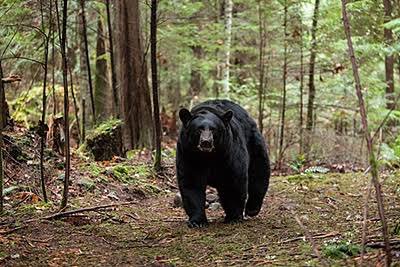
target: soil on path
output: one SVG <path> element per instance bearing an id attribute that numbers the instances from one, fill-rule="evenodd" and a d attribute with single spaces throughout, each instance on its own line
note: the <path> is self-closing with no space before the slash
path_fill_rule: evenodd
<path id="1" fill-rule="evenodd" d="M 264 266 L 268 265 L 283 266 L 318 266 L 322 264 L 315 255 L 302 227 L 295 220 L 296 215 L 314 240 L 318 250 L 329 265 L 354 266 L 359 257 L 358 253 L 346 253 L 335 255 L 333 244 L 353 244 L 355 248 L 361 243 L 362 213 L 366 189 L 370 179 L 362 174 L 341 174 L 301 175 L 282 177 L 273 177 L 263 210 L 259 216 L 239 224 L 222 224 L 223 214 L 221 210 L 207 212 L 211 225 L 203 229 L 189 229 L 185 223 L 186 217 L 182 209 L 173 207 L 171 203 L 176 192 L 167 191 L 140 201 L 136 204 L 114 208 L 105 211 L 89 212 L 58 220 L 33 222 L 21 225 L 18 218 L 11 226 L 5 218 L 0 226 L 0 265 L 7 266 Z M 398 207 L 400 182 L 399 175 L 394 174 L 387 177 L 384 189 L 388 218 L 393 240 L 396 236 L 395 228 L 400 214 Z M 379 241 L 381 232 L 375 203 L 372 198 L 369 203 L 368 241 Z M 375 266 L 382 261 L 382 251 L 378 249 L 370 249 L 366 254 L 366 264 Z M 395 261 L 399 261 L 399 248 L 394 248 Z M 10 233 L 3 232 L 19 226 L 23 227 Z M 80 203 L 82 207 L 90 204 Z"/>

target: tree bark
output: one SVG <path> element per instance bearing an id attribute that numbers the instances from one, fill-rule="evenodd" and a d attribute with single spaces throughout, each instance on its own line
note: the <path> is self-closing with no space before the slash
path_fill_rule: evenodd
<path id="1" fill-rule="evenodd" d="M 3 133 L 4 117 L 0 115 L 0 214 L 4 213 L 3 212 L 4 200 L 3 192 L 4 184 L 4 177 L 3 158 L 3 150 L 4 146 L 3 141 Z M 2 63 L 0 59 L 0 96 L 3 96 L 4 89 L 5 89 L 3 81 L 3 74 Z M 0 99 L 0 114 L 4 114 L 4 103 L 3 99 Z"/>
<path id="2" fill-rule="evenodd" d="M 47 203 L 48 200 L 46 191 L 44 169 L 44 155 L 46 132 L 47 127 L 46 122 L 46 111 L 47 95 L 46 90 L 47 84 L 48 64 L 49 46 L 49 42 L 52 29 L 51 24 L 52 26 L 52 1 L 50 1 L 49 22 L 50 27 L 49 28 L 48 34 L 44 36 L 45 40 L 44 49 L 44 67 L 43 80 L 42 103 L 42 108 L 41 121 L 39 121 L 40 135 L 41 135 L 40 142 L 40 180 L 41 188 L 43 196 L 43 200 Z M 41 0 L 40 3 L 40 9 L 42 17 L 41 23 L 41 27 L 44 33 L 45 30 L 44 19 L 43 1 Z"/>
<path id="3" fill-rule="evenodd" d="M 61 41 L 60 48 L 61 46 L 62 64 L 63 79 L 64 95 L 64 116 L 65 154 L 64 152 L 65 158 L 65 168 L 64 183 L 63 194 L 61 204 L 62 209 L 66 207 L 68 202 L 69 181 L 70 175 L 70 151 L 69 128 L 69 109 L 68 86 L 68 77 L 67 57 L 66 50 L 67 30 L 68 4 L 68 0 L 63 0 L 63 11 L 62 26 Z"/>
<path id="4" fill-rule="evenodd" d="M 106 0 L 107 23 L 108 31 L 109 49 L 110 57 L 111 77 L 111 81 L 113 96 L 113 102 L 114 113 L 117 118 L 121 117 L 120 116 L 120 109 L 119 98 L 117 88 L 117 77 L 116 70 L 114 53 L 113 34 L 111 19 L 110 4 L 110 0 Z"/>
<path id="5" fill-rule="evenodd" d="M 281 114 L 280 131 L 279 142 L 278 165 L 278 169 L 279 167 L 280 169 L 283 156 L 283 149 L 285 125 L 286 103 L 286 98 L 287 68 L 287 59 L 288 39 L 287 41 L 288 35 L 287 28 L 288 14 L 288 10 L 287 1 L 285 0 L 284 5 L 284 24 L 283 22 L 284 30 L 284 52 L 283 73 L 283 82 L 282 101 Z"/>
<path id="6" fill-rule="evenodd" d="M 146 61 L 144 56 L 141 33 L 139 4 L 137 0 L 122 0 L 116 2 L 116 24 L 117 34 L 116 32 L 117 48 L 117 79 L 121 94 L 121 114 L 124 122 L 123 127 L 123 142 L 125 150 L 147 147 L 148 148 L 152 146 L 154 137 L 152 132 L 153 126 L 150 93 L 147 77 Z"/>
<path id="7" fill-rule="evenodd" d="M 94 93 L 92 80 L 91 71 L 90 60 L 88 44 L 87 33 L 86 17 L 85 10 L 85 0 L 80 0 L 80 4 L 81 10 L 80 9 L 81 17 L 81 24 L 82 22 L 81 29 L 81 37 L 83 40 L 85 61 L 86 65 L 87 77 L 87 81 L 86 81 L 88 86 L 89 96 L 91 101 L 92 121 L 93 125 L 97 124 L 96 123 L 96 112 L 94 98 Z"/>
<path id="8" fill-rule="evenodd" d="M 94 96 L 95 102 L 95 109 L 97 113 L 98 119 L 102 120 L 106 119 L 111 110 L 109 110 L 112 103 L 109 100 L 109 90 L 108 76 L 107 61 L 105 57 L 106 51 L 105 41 L 103 37 L 104 33 L 104 29 L 102 20 L 101 15 L 98 16 L 97 31 L 96 58 L 96 65 L 95 88 Z"/>
<path id="9" fill-rule="evenodd" d="M 342 12 L 344 29 L 347 41 L 349 57 L 352 65 L 354 79 L 355 81 L 355 88 L 359 104 L 361 119 L 362 126 L 367 144 L 369 158 L 369 162 L 371 170 L 372 181 L 374 185 L 378 207 L 379 216 L 382 224 L 382 229 L 385 246 L 386 258 L 386 262 L 387 266 L 390 266 L 392 258 L 387 225 L 385 216 L 384 205 L 380 182 L 379 183 L 378 166 L 374 149 L 373 142 L 368 126 L 368 119 L 363 97 L 361 84 L 357 62 L 355 57 L 354 52 L 351 36 L 351 30 L 346 8 L 347 0 L 342 0 Z"/>
<path id="10" fill-rule="evenodd" d="M 156 172 L 161 172 L 161 140 L 162 142 L 161 127 L 160 115 L 159 106 L 159 91 L 158 82 L 157 59 L 157 10 L 158 0 L 152 0 L 151 5 L 151 24 L 150 28 L 151 34 L 150 40 L 151 44 L 151 59 L 152 81 L 153 105 L 154 124 L 155 132 L 155 137 L 156 151 L 154 165 Z"/>
<path id="11" fill-rule="evenodd" d="M 225 0 L 225 41 L 224 39 L 225 45 L 224 50 L 223 79 L 222 84 L 223 82 L 223 90 L 225 93 L 229 93 L 230 83 L 230 52 L 231 48 L 232 26 L 232 14 L 233 4 L 232 0 Z"/>
<path id="12" fill-rule="evenodd" d="M 264 17 L 261 1 L 258 1 L 259 36 L 259 74 L 258 102 L 258 125 L 261 133 L 263 133 L 263 127 L 264 129 L 263 121 L 264 117 L 265 97 L 265 57 L 266 39 L 267 41 L 266 32 L 266 26 L 265 15 Z"/>
<path id="13" fill-rule="evenodd" d="M 300 70 L 300 85 L 299 90 L 300 98 L 299 103 L 300 101 L 299 110 L 299 154 L 303 154 L 303 105 L 304 77 L 304 65 L 303 44 L 303 23 L 301 19 L 300 20 Z"/>
<path id="14" fill-rule="evenodd" d="M 78 133 L 78 144 L 83 143 L 84 141 L 84 140 L 81 135 L 82 135 L 82 133 L 80 127 L 79 110 L 77 102 L 75 95 L 74 89 L 73 76 L 72 70 L 70 65 L 68 65 L 69 74 L 70 80 L 71 96 L 72 96 L 74 108 L 74 113 L 77 127 Z"/>
<path id="15" fill-rule="evenodd" d="M 387 103 L 386 105 L 387 109 L 395 109 L 394 97 L 394 56 L 391 54 L 385 56 L 385 69 L 386 91 L 386 95 Z M 391 0 L 383 0 L 385 17 L 384 18 L 385 23 L 391 21 L 392 17 L 392 5 Z M 386 46 L 391 46 L 393 43 L 393 34 L 391 29 L 384 28 L 384 38 Z"/>
<path id="16" fill-rule="evenodd" d="M 313 16 L 311 34 L 310 62 L 309 63 L 309 90 L 307 110 L 306 128 L 308 133 L 307 132 L 307 136 L 306 153 L 310 149 L 311 141 L 311 134 L 313 129 L 314 121 L 314 111 L 315 87 L 314 81 L 315 69 L 315 64 L 317 44 L 316 36 L 317 30 L 318 21 L 319 13 L 319 8 L 320 0 L 315 0 L 314 12 Z"/>
<path id="17" fill-rule="evenodd" d="M 198 61 L 202 58 L 203 52 L 203 50 L 201 46 L 197 45 L 191 47 L 194 56 L 196 60 L 195 62 L 192 62 L 190 82 L 191 97 L 198 96 L 203 86 L 203 82 L 201 74 L 198 67 Z"/>

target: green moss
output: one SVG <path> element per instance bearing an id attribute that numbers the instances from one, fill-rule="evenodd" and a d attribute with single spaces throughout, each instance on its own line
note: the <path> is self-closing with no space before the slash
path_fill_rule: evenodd
<path id="1" fill-rule="evenodd" d="M 107 134 L 111 133 L 113 129 L 114 129 L 119 126 L 122 125 L 122 120 L 113 118 L 103 122 L 94 129 L 91 131 L 89 133 L 86 138 L 87 139 L 92 139 L 100 135 Z"/>
<path id="2" fill-rule="evenodd" d="M 306 181 L 311 182 L 315 180 L 319 180 L 319 181 L 325 178 L 326 177 L 310 173 L 305 173 L 301 174 L 288 176 L 286 177 L 287 179 L 290 183 L 297 183 L 304 182 Z"/>

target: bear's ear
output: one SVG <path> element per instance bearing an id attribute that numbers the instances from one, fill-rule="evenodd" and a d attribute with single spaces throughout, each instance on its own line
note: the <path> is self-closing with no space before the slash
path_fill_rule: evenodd
<path id="1" fill-rule="evenodd" d="M 223 115 L 222 118 L 222 119 L 225 124 L 228 124 L 231 120 L 233 116 L 233 111 L 231 110 L 226 111 Z"/>
<path id="2" fill-rule="evenodd" d="M 189 122 L 193 115 L 192 115 L 188 109 L 184 108 L 182 108 L 181 110 L 180 108 L 179 115 L 180 119 L 182 122 L 184 126 L 186 126 L 188 122 Z"/>

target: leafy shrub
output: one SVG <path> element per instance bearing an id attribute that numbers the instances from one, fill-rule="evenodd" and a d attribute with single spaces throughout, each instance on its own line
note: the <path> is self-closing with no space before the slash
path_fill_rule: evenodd
<path id="1" fill-rule="evenodd" d="M 358 244 L 354 244 L 349 240 L 342 240 L 340 241 L 336 240 L 332 240 L 332 241 L 325 243 L 325 244 L 322 250 L 325 256 L 335 259 L 343 259 L 347 257 L 350 257 L 355 256 L 361 253 L 361 248 Z"/>

